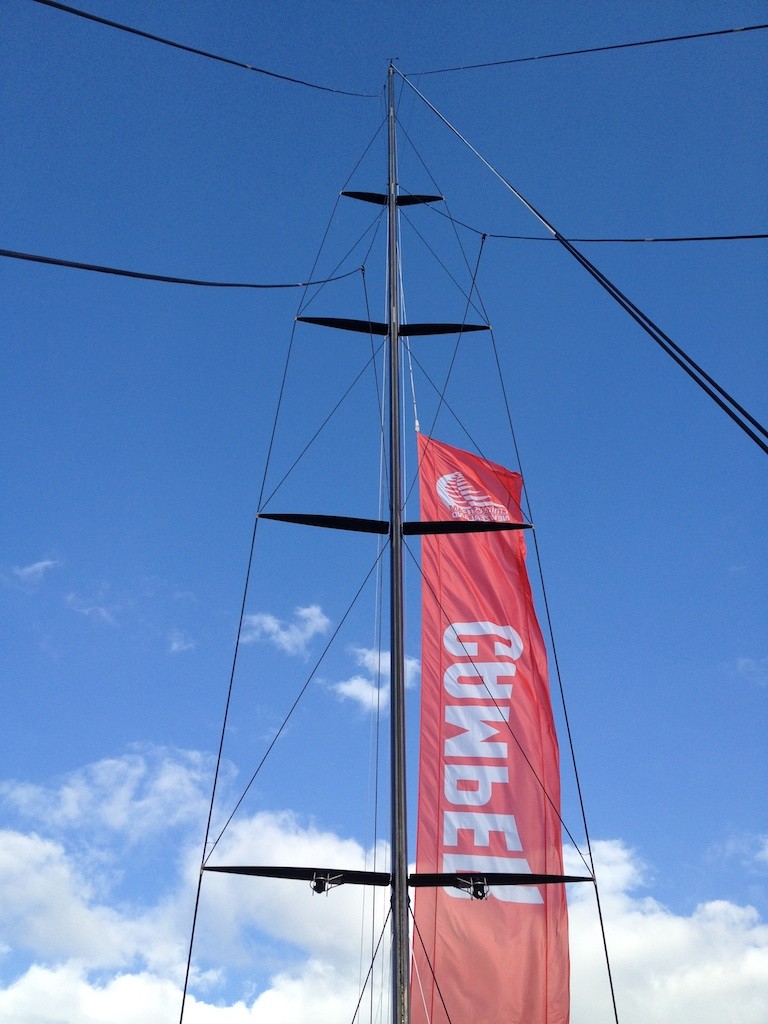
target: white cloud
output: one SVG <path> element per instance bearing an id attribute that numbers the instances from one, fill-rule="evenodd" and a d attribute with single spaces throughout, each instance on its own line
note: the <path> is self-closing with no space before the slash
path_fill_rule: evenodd
<path id="1" fill-rule="evenodd" d="M 196 645 L 194 640 L 190 639 L 182 630 L 174 629 L 170 633 L 168 639 L 168 649 L 169 653 L 176 653 L 185 652 L 194 649 Z"/>
<path id="2" fill-rule="evenodd" d="M 366 671 L 367 675 L 356 674 L 348 679 L 332 685 L 331 689 L 343 700 L 350 700 L 357 704 L 365 711 L 386 710 L 389 704 L 390 652 L 358 647 L 352 649 L 357 665 Z M 420 664 L 417 658 L 405 657 L 405 684 L 407 688 L 414 686 L 420 672 Z"/>
<path id="3" fill-rule="evenodd" d="M 699 1024 L 721 1024 L 726 1021 L 742 1024 L 760 1024 L 768 1018 L 768 929 L 752 907 L 741 907 L 726 901 L 712 901 L 698 905 L 690 915 L 676 914 L 649 896 L 638 894 L 643 882 L 643 866 L 621 841 L 607 841 L 593 844 L 620 1019 L 625 1024 L 672 1024 L 676 1021 L 695 1021 Z M 611 1016 L 598 923 L 591 885 L 571 886 L 570 900 L 573 1024 L 610 1022 Z"/>
<path id="4" fill-rule="evenodd" d="M 249 643 L 266 640 L 290 655 L 305 655 L 310 640 L 317 635 L 325 635 L 330 625 L 330 621 L 318 605 L 295 608 L 293 623 L 287 623 L 268 613 L 255 613 L 244 616 L 241 643 Z"/>
<path id="5" fill-rule="evenodd" d="M 34 563 L 24 567 L 13 567 L 13 572 L 16 577 L 24 583 L 33 584 L 39 583 L 47 571 L 62 564 L 56 560 L 46 559 Z"/>
<path id="6" fill-rule="evenodd" d="M 0 922 L 2 933 L 14 949 L 26 949 L 45 960 L 65 958 L 83 959 L 93 967 L 115 966 L 130 959 L 133 951 L 128 922 L 114 909 L 98 903 L 95 897 L 96 886 L 74 865 L 61 844 L 31 834 L 25 835 L 6 830 L 0 833 Z"/>
<path id="7" fill-rule="evenodd" d="M 389 693 L 387 688 L 380 684 L 378 685 L 367 678 L 360 675 L 356 675 L 332 686 L 332 690 L 343 700 L 350 700 L 355 703 L 365 712 L 374 711 L 378 709 L 383 712 L 389 707 Z"/>
<path id="8" fill-rule="evenodd" d="M 218 933 L 214 948 L 223 943 L 230 949 L 240 943 L 245 929 L 256 926 L 272 939 L 288 943 L 325 962 L 356 970 L 360 944 L 360 922 L 365 906 L 371 907 L 372 893 L 363 887 L 351 885 L 340 887 L 323 896 L 316 895 L 307 882 L 252 878 L 209 873 L 206 877 L 204 907 Z M 374 851 L 365 849 L 354 839 L 345 838 L 301 820 L 292 812 L 261 812 L 231 825 L 210 863 L 228 864 L 272 864 L 324 868 L 385 869 L 389 852 L 383 843 Z M 376 922 L 381 928 L 386 911 L 386 899 L 378 893 Z"/>
<path id="9" fill-rule="evenodd" d="M 56 784 L 47 786 L 13 782 L 0 783 L 0 797 L 25 817 L 56 831 L 87 828 L 91 833 L 98 829 L 120 834 L 121 838 L 132 841 L 167 830 L 171 827 L 202 818 L 212 777 L 212 767 L 208 759 L 194 752 L 171 751 L 146 745 L 120 757 L 101 760 L 69 774 Z"/>

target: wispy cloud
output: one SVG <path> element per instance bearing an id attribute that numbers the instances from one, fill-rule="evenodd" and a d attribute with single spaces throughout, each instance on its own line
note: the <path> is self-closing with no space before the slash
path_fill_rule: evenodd
<path id="1" fill-rule="evenodd" d="M 761 686 L 768 686 L 768 657 L 760 659 L 746 658 L 740 658 L 736 660 L 735 666 L 735 670 L 738 675 L 752 683 Z"/>
<path id="2" fill-rule="evenodd" d="M 111 609 L 105 606 L 84 598 L 80 597 L 73 592 L 69 592 L 65 597 L 65 601 L 68 607 L 87 617 L 99 619 L 110 624 L 114 624 L 115 620 Z"/>
<path id="3" fill-rule="evenodd" d="M 48 559 L 44 559 L 23 567 L 14 566 L 12 570 L 15 577 L 22 582 L 28 584 L 35 584 L 40 582 L 44 576 L 49 570 L 59 566 L 61 562 L 57 560 Z"/>
<path id="4" fill-rule="evenodd" d="M 326 634 L 330 625 L 330 621 L 317 604 L 305 607 L 299 607 L 295 609 L 293 622 L 286 622 L 268 613 L 255 613 L 244 616 L 241 643 L 251 643 L 259 641 L 266 641 L 291 655 L 306 655 L 310 640 L 316 636 Z"/>
<path id="5" fill-rule="evenodd" d="M 390 670 L 391 660 L 389 651 L 380 651 L 369 648 L 353 648 L 352 651 L 358 667 L 364 669 L 366 674 L 357 673 L 348 679 L 332 685 L 331 689 L 340 699 L 352 701 L 365 711 L 378 709 L 383 711 L 388 707 Z M 412 687 L 418 678 L 420 667 L 418 659 L 405 657 L 405 686 Z"/>
<path id="6" fill-rule="evenodd" d="M 732 835 L 724 841 L 712 844 L 708 852 L 709 859 L 720 863 L 737 862 L 741 871 L 756 873 L 764 876 L 768 867 L 768 835 L 762 834 L 746 834 Z"/>
<path id="7" fill-rule="evenodd" d="M 181 629 L 172 629 L 168 637 L 168 649 L 169 653 L 179 653 L 188 651 L 193 649 L 196 645 L 195 641 L 190 638 Z"/>

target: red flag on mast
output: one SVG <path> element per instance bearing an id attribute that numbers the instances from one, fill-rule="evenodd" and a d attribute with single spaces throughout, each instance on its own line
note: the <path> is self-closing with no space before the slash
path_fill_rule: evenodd
<path id="1" fill-rule="evenodd" d="M 524 531 L 426 535 L 422 540 L 422 699 L 416 871 L 421 872 L 478 872 L 563 873 L 559 805 L 559 756 L 549 695 L 545 645 L 535 616 L 526 569 Z M 475 900 L 457 888 L 419 888 L 415 892 L 411 1010 L 412 1024 L 567 1024 L 569 1013 L 569 971 L 567 917 L 564 885 L 493 886 L 486 900 Z M 521 477 L 500 466 L 419 435 L 421 520 L 523 522 L 520 506 Z"/>

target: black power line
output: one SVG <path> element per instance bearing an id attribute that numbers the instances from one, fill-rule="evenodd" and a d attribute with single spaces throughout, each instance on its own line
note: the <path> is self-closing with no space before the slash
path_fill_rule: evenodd
<path id="1" fill-rule="evenodd" d="M 4 249 L 0 249 L 0 256 L 13 259 L 86 271 L 141 280 L 200 287 L 238 289 L 257 289 L 261 290 L 303 288 L 324 284 L 344 279 L 358 272 L 359 268 L 325 279 L 293 283 L 275 283 L 229 282 L 192 279 L 134 271 L 73 261 Z"/>
<path id="2" fill-rule="evenodd" d="M 113 28 L 199 56 L 270 77 L 318 90 L 336 94 L 361 98 L 376 99 L 376 95 L 354 92 L 317 84 L 255 66 L 184 44 L 120 23 L 107 19 L 53 0 L 32 0 L 34 2 Z"/>
<path id="3" fill-rule="evenodd" d="M 768 430 L 740 404 L 616 286 L 564 236 L 511 184 L 405 76 L 400 75 L 413 91 L 439 119 L 530 212 L 552 235 L 640 326 L 677 365 L 768 455 Z"/>
<path id="4" fill-rule="evenodd" d="M 419 75 L 430 75 L 502 66 L 533 61 L 596 53 L 675 42 L 686 41 L 750 31 L 764 30 L 768 28 L 768 23 L 741 27 L 646 40 L 616 44 L 536 55 L 461 66 L 430 70 L 411 74 L 404 77 L 415 77 Z"/>

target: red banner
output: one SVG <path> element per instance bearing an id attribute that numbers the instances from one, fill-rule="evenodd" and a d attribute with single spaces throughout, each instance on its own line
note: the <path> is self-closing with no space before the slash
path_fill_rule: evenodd
<path id="1" fill-rule="evenodd" d="M 423 590 L 421 735 L 416 872 L 500 872 L 562 874 L 558 749 L 549 695 L 545 647 L 535 615 L 525 564 L 524 531 L 426 535 L 422 541 Z M 411 1002 L 412 1024 L 565 1024 L 569 1015 L 568 935 L 564 885 L 493 886 L 483 901 L 455 888 L 416 888 Z M 521 477 L 497 465 L 419 435 L 421 520 L 523 522 L 520 507 Z"/>

